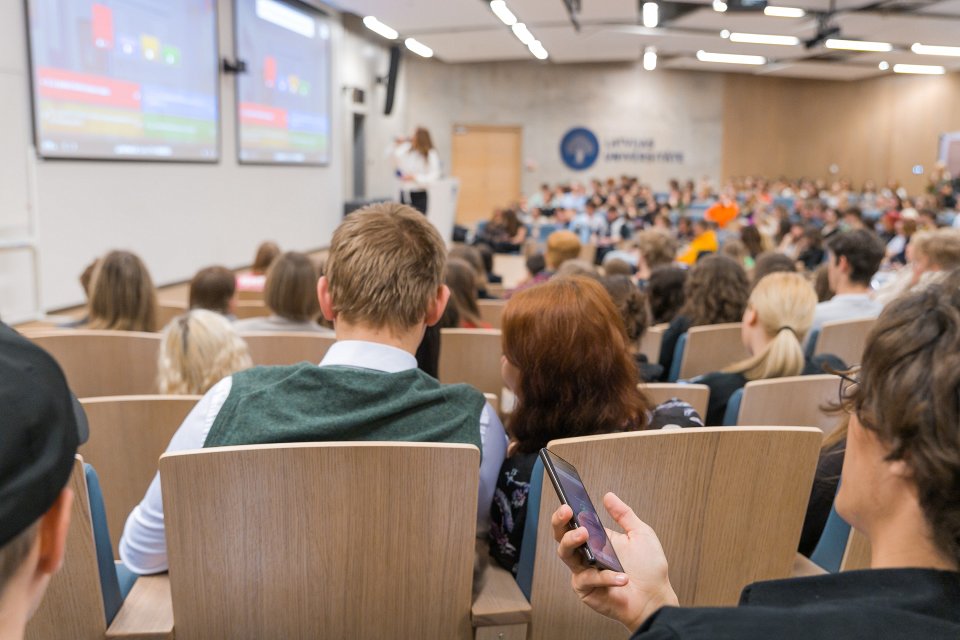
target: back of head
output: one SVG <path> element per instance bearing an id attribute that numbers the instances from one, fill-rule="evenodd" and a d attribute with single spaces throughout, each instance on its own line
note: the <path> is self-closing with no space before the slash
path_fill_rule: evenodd
<path id="1" fill-rule="evenodd" d="M 152 280 L 146 266 L 138 256 L 126 251 L 112 251 L 102 258 L 94 272 L 89 307 L 89 328 L 110 330 L 151 331 L 156 330 L 156 295 Z"/>
<path id="2" fill-rule="evenodd" d="M 755 312 L 759 323 L 766 335 L 772 340 L 766 349 L 746 360 L 732 366 L 727 370 L 743 373 L 748 380 L 766 379 L 799 375 L 805 367 L 805 356 L 801 343 L 812 325 L 818 299 L 812 286 L 802 275 L 795 273 L 775 273 L 764 277 L 750 294 L 748 309 Z"/>
<path id="3" fill-rule="evenodd" d="M 384 203 L 369 206 L 349 215 L 334 232 L 327 264 L 327 277 L 334 312 L 347 323 L 374 328 L 385 328 L 404 333 L 424 321 L 442 286 L 447 250 L 440 235 L 424 216 L 407 206 L 394 203 Z"/>
<path id="4" fill-rule="evenodd" d="M 756 258 L 764 251 L 764 242 L 763 237 L 759 230 L 756 226 L 750 225 L 742 228 L 740 234 L 741 241 L 744 243 L 751 257 Z"/>
<path id="5" fill-rule="evenodd" d="M 251 270 L 254 274 L 261 275 L 266 273 L 272 263 L 281 253 L 278 244 L 268 241 L 263 243 L 258 247 Z"/>
<path id="6" fill-rule="evenodd" d="M 98 258 L 86 266 L 79 278 L 79 281 L 87 298 L 89 299 L 91 292 L 93 276 L 100 259 Z"/>
<path id="7" fill-rule="evenodd" d="M 688 318 L 693 326 L 735 322 L 740 321 L 744 311 L 749 293 L 749 284 L 744 269 L 728 256 L 710 255 L 698 261 L 691 271 L 685 285 L 685 302 L 680 314 Z"/>
<path id="8" fill-rule="evenodd" d="M 770 251 L 762 253 L 757 257 L 753 273 L 753 280 L 754 286 L 768 274 L 780 272 L 796 273 L 796 267 L 795 262 L 789 257 L 784 254 Z"/>
<path id="9" fill-rule="evenodd" d="M 452 259 L 454 258 L 468 262 L 475 272 L 477 283 L 479 288 L 485 288 L 487 283 L 487 271 L 481 251 L 476 247 L 465 245 L 457 245 L 450 249 L 448 257 Z"/>
<path id="10" fill-rule="evenodd" d="M 173 319 L 164 330 L 158 362 L 160 394 L 204 394 L 216 383 L 227 376 L 252 366 L 248 348 L 228 320 L 218 313 L 201 309 L 195 309 Z"/>
<path id="11" fill-rule="evenodd" d="M 685 284 L 689 274 L 688 270 L 672 266 L 664 266 L 653 269 L 647 284 L 647 290 L 654 324 L 671 322 L 685 303 Z"/>
<path id="12" fill-rule="evenodd" d="M 600 280 L 607 291 L 618 310 L 624 323 L 627 337 L 629 342 L 635 345 L 643 335 L 651 322 L 651 315 L 648 306 L 646 296 L 626 275 L 608 275 Z"/>
<path id="13" fill-rule="evenodd" d="M 38 579 L 37 572 L 49 574 L 57 570 L 62 557 L 70 506 L 69 491 L 63 493 L 74 467 L 77 448 L 87 433 L 82 410 L 71 395 L 62 371 L 50 355 L 5 325 L 0 324 L 0 406 L 4 407 L 0 420 L 0 536 L 0 609 L 5 604 L 26 601 L 31 608 L 38 604 L 46 583 Z M 0 610 L 5 632 L 16 633 L 17 616 L 10 610 Z M 39 566 L 44 555 L 46 568 Z"/>
<path id="14" fill-rule="evenodd" d="M 227 314 L 230 309 L 230 303 L 236 292 L 236 276 L 228 269 L 221 266 L 213 266 L 199 270 L 191 280 L 189 295 L 189 308 L 194 309 L 206 309 L 222 314 Z"/>
<path id="15" fill-rule="evenodd" d="M 852 282 L 869 287 L 872 278 L 879 268 L 885 254 L 885 247 L 876 234 L 865 229 L 856 229 L 837 234 L 827 241 L 827 248 L 832 255 L 832 261 L 837 262 L 841 257 L 845 258 L 850 268 L 849 278 Z"/>
<path id="16" fill-rule="evenodd" d="M 548 269 L 552 271 L 558 270 L 563 263 L 576 258 L 580 255 L 581 249 L 581 244 L 579 238 L 574 232 L 566 230 L 559 230 L 550 234 L 547 239 L 545 257 Z"/>
<path id="17" fill-rule="evenodd" d="M 618 275 L 623 276 L 629 276 L 633 275 L 634 271 L 631 265 L 622 259 L 616 258 L 603 261 L 603 269 L 606 276 L 614 276 Z"/>
<path id="18" fill-rule="evenodd" d="M 556 273 L 559 276 L 579 276 L 598 277 L 596 267 L 592 262 L 578 258 L 565 260 Z"/>
<path id="19" fill-rule="evenodd" d="M 318 276 L 314 265 L 307 255 L 297 252 L 287 252 L 278 257 L 273 263 L 268 271 L 264 288 L 264 302 L 276 315 L 295 322 L 306 322 L 315 318 L 320 310 L 317 295 L 317 284 Z"/>
<path id="20" fill-rule="evenodd" d="M 426 157 L 434 147 L 432 141 L 429 131 L 423 127 L 418 127 L 415 131 L 412 142 L 412 148 L 417 152 Z"/>
<path id="21" fill-rule="evenodd" d="M 505 306 L 503 318 L 503 354 L 518 371 L 517 405 L 508 425 L 521 453 L 534 453 L 552 439 L 635 429 L 645 425 L 646 401 L 637 389 L 638 377 L 636 366 L 629 354 L 622 320 L 605 289 L 595 280 L 582 277 L 557 277 L 546 283 L 517 292 Z"/>
<path id="22" fill-rule="evenodd" d="M 949 271 L 960 267 L 960 229 L 950 228 L 927 232 L 918 232 L 914 237 L 913 242 L 914 246 L 913 251 L 915 258 L 920 255 L 924 256 L 930 265 L 936 269 L 944 271 Z"/>
<path id="23" fill-rule="evenodd" d="M 456 258 L 451 258 L 447 261 L 445 273 L 445 282 L 451 292 L 452 305 L 456 307 L 460 322 L 465 320 L 477 324 L 480 319 L 477 301 L 476 273 L 471 265 L 464 261 Z"/>
<path id="24" fill-rule="evenodd" d="M 935 546 L 953 564 L 960 564 L 960 413 L 957 406 L 960 389 L 960 273 L 954 271 L 944 282 L 904 296 L 890 303 L 879 317 L 868 337 L 857 388 L 848 408 L 856 413 L 863 427 L 874 432 L 890 451 L 886 461 L 904 460 L 911 470 L 910 479 L 916 486 L 916 493 Z"/>

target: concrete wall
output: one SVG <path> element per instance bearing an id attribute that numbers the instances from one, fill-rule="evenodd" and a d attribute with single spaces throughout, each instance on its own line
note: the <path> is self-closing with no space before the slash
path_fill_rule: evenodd
<path id="1" fill-rule="evenodd" d="M 722 150 L 723 100 L 724 77 L 720 74 L 679 71 L 644 72 L 637 64 L 546 65 L 524 62 L 446 65 L 435 61 L 414 60 L 408 65 L 407 118 L 411 127 L 420 124 L 429 128 L 449 172 L 452 133 L 455 124 L 523 125 L 523 191 L 530 194 L 542 181 L 579 180 L 633 173 L 660 189 L 672 178 L 708 176 L 715 181 L 719 178 Z M 559 152 L 561 138 L 571 128 L 581 126 L 591 129 L 600 140 L 601 152 L 597 164 L 579 173 L 564 166 Z M 624 153 L 635 158 L 623 159 Z"/>

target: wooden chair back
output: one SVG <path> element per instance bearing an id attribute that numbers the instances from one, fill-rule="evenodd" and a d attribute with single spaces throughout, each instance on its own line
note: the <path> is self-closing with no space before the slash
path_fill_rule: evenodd
<path id="1" fill-rule="evenodd" d="M 741 341 L 741 323 L 727 323 L 694 327 L 687 331 L 686 345 L 681 363 L 679 379 L 687 379 L 722 369 L 740 360 L 747 358 L 749 354 Z"/>
<path id="2" fill-rule="evenodd" d="M 851 526 L 850 535 L 841 562 L 840 571 L 849 571 L 869 569 L 871 565 L 871 546 L 868 538 L 856 529 Z"/>
<path id="3" fill-rule="evenodd" d="M 323 358 L 330 347 L 337 339 L 333 336 L 303 332 L 250 332 L 240 334 L 248 345 L 253 365 L 288 365 L 306 361 L 318 364 Z"/>
<path id="4" fill-rule="evenodd" d="M 668 383 L 641 383 L 638 388 L 650 399 L 653 406 L 659 405 L 673 398 L 677 398 L 690 404 L 705 422 L 709 400 L 710 390 L 708 385 L 694 384 Z"/>
<path id="5" fill-rule="evenodd" d="M 87 489 L 82 458 L 78 454 L 68 484 L 74 494 L 70 524 L 67 539 L 63 566 L 59 572 L 52 577 L 42 602 L 27 626 L 25 637 L 29 640 L 103 640 L 106 629 L 106 620 L 100 582 Z"/>
<path id="6" fill-rule="evenodd" d="M 876 322 L 875 318 L 829 322 L 822 325 L 815 349 L 815 354 L 831 354 L 837 356 L 846 364 L 850 366 L 861 363 L 868 334 Z"/>
<path id="7" fill-rule="evenodd" d="M 735 606 L 742 588 L 753 581 L 788 577 L 792 570 L 821 440 L 820 431 L 810 428 L 759 428 L 721 427 L 614 434 L 552 441 L 547 448 L 577 467 L 605 526 L 619 531 L 602 506 L 601 496 L 612 490 L 656 531 L 669 561 L 671 581 L 683 606 Z M 543 479 L 532 587 L 532 638 L 584 637 L 625 639 L 629 634 L 622 626 L 587 609 L 570 587 L 569 570 L 558 560 L 549 519 L 559 503 L 549 480 Z"/>
<path id="8" fill-rule="evenodd" d="M 503 298 L 506 294 L 508 289 L 502 284 L 493 284 L 491 283 L 487 285 L 486 289 L 489 295 L 499 298 Z"/>
<path id="9" fill-rule="evenodd" d="M 798 425 L 818 427 L 826 436 L 835 429 L 841 420 L 840 416 L 827 413 L 822 409 L 826 404 L 838 402 L 840 377 L 834 375 L 822 374 L 753 381 L 745 385 L 736 424 L 740 426 L 762 425 L 767 426 L 789 426 Z"/>
<path id="10" fill-rule="evenodd" d="M 267 317 L 272 315 L 272 311 L 266 306 L 262 300 L 238 300 L 235 310 L 236 319 L 244 319 L 260 317 Z"/>
<path id="11" fill-rule="evenodd" d="M 661 323 L 648 328 L 641 338 L 640 343 L 640 353 L 646 356 L 649 362 L 654 363 L 659 362 L 663 337 L 664 333 L 669 326 L 669 323 Z"/>
<path id="12" fill-rule="evenodd" d="M 162 331 L 169 323 L 172 320 L 182 314 L 187 312 L 188 308 L 187 304 L 167 301 L 159 301 L 157 307 L 157 328 Z"/>
<path id="13" fill-rule="evenodd" d="M 501 357 L 502 351 L 500 330 L 468 329 L 442 329 L 441 334 L 441 343 L 439 363 L 439 381 L 444 384 L 457 383 L 471 384 L 483 393 L 493 393 L 500 397 L 504 384 L 501 377 Z"/>
<path id="14" fill-rule="evenodd" d="M 527 277 L 528 273 L 526 267 L 526 259 L 523 255 L 501 254 L 495 254 L 494 259 L 493 272 L 503 278 L 503 286 L 511 290 Z"/>
<path id="15" fill-rule="evenodd" d="M 478 307 L 480 312 L 480 316 L 483 321 L 488 323 L 494 328 L 499 330 L 502 326 L 502 319 L 503 311 L 507 301 L 505 300 L 478 300 Z"/>
<path id="16" fill-rule="evenodd" d="M 183 395 L 101 397 L 83 400 L 82 404 L 88 419 L 90 432 L 88 441 L 80 447 L 80 453 L 97 471 L 102 490 L 114 557 L 119 558 L 118 545 L 127 517 L 142 499 L 155 475 L 159 459 L 180 425 L 199 400 L 201 396 Z"/>
<path id="17" fill-rule="evenodd" d="M 475 550 L 479 450 L 464 444 L 362 443 L 313 443 L 227 447 L 164 455 L 160 461 L 173 604 L 177 640 L 232 638 L 360 638 L 388 636 L 402 638 L 470 638 L 471 585 Z"/>
<path id="18" fill-rule="evenodd" d="M 263 290 L 237 290 L 238 301 L 252 301 L 263 302 Z"/>
<path id="19" fill-rule="evenodd" d="M 157 394 L 158 360 L 161 338 L 160 334 L 127 331 L 62 330 L 27 334 L 30 339 L 53 356 L 63 370 L 72 391 L 79 398 L 104 396 Z"/>

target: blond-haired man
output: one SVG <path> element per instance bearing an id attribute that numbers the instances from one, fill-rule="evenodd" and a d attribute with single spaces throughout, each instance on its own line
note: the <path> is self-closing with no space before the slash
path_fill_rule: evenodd
<path id="1" fill-rule="evenodd" d="M 323 314 L 334 323 L 337 340 L 318 366 L 306 363 L 285 367 L 259 367 L 227 377 L 211 389 L 191 412 L 172 439 L 167 451 L 270 442 L 378 440 L 469 443 L 481 448 L 478 535 L 485 535 L 496 478 L 507 449 L 503 426 L 480 392 L 466 385 L 442 385 L 418 369 L 414 355 L 426 329 L 440 320 L 450 294 L 443 282 L 446 251 L 442 238 L 423 216 L 405 205 L 389 203 L 371 206 L 350 215 L 334 233 L 325 275 L 318 283 L 318 297 Z M 167 570 L 167 561 L 160 481 L 157 475 L 142 502 L 129 516 L 120 545 L 120 556 L 128 568 L 142 574 Z"/>

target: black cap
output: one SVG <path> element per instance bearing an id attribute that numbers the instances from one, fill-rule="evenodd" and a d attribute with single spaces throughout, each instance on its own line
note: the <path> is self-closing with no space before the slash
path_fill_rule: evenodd
<path id="1" fill-rule="evenodd" d="M 87 425 L 83 410 L 69 389 L 62 370 L 50 355 L 5 325 L 0 324 L 0 548 L 36 521 L 52 506 L 69 479 L 79 443 L 86 437 Z"/>

